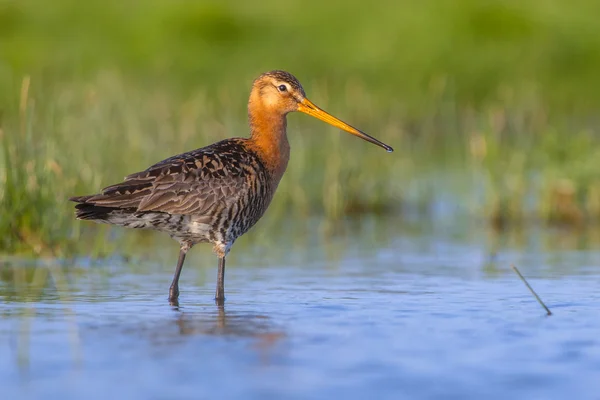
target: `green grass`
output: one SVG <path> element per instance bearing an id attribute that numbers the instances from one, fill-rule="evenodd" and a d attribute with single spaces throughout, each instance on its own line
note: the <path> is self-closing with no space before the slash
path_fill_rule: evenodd
<path id="1" fill-rule="evenodd" d="M 258 4 L 238 2 L 56 0 L 50 8 L 46 1 L 0 1 L 0 251 L 66 255 L 81 250 L 82 223 L 74 221 L 68 196 L 93 192 L 170 155 L 196 148 L 226 137 L 247 135 L 245 106 L 252 79 L 265 70 L 283 68 L 297 75 L 313 102 L 395 147 L 393 155 L 300 115 L 289 116 L 293 158 L 264 224 L 279 224 L 290 216 L 324 215 L 332 221 L 359 212 L 431 214 L 439 201 L 452 202 L 464 214 L 500 225 L 545 222 L 578 226 L 600 220 L 600 148 L 595 111 L 600 105 L 600 27 L 596 20 L 600 7 L 596 1 L 497 0 L 344 2 L 343 6 L 311 0 L 293 3 L 270 0 Z M 94 237 L 102 251 L 112 248 L 105 229 Z"/>

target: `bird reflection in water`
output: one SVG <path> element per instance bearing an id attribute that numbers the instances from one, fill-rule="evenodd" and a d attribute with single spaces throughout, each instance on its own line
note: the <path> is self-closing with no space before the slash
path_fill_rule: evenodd
<path id="1" fill-rule="evenodd" d="M 276 347 L 287 336 L 282 327 L 274 323 L 270 317 L 263 314 L 248 312 L 236 311 L 228 312 L 224 306 L 216 306 L 212 308 L 206 308 L 201 310 L 187 311 L 182 307 L 172 307 L 175 312 L 174 319 L 162 320 L 160 325 L 167 324 L 170 326 L 154 326 L 150 329 L 151 335 L 150 341 L 157 347 L 171 347 L 195 341 L 202 341 L 202 337 L 224 337 L 236 339 L 250 339 L 251 347 L 258 351 L 261 359 L 264 363 L 269 363 L 269 359 Z"/>

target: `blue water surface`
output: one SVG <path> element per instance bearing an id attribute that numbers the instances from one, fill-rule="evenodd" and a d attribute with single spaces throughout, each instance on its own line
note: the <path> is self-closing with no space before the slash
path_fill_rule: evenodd
<path id="1" fill-rule="evenodd" d="M 64 261 L 27 262 L 5 261 L 0 289 L 0 382 L 4 399 L 196 399 L 205 398 L 236 399 L 401 399 L 481 399 L 600 399 L 600 252 L 594 239 L 574 237 L 571 233 L 534 230 L 510 234 L 492 233 L 482 227 L 458 231 L 452 227 L 413 230 L 399 229 L 394 222 L 356 223 L 330 235 L 299 239 L 294 235 L 280 235 L 268 243 L 242 244 L 238 254 L 228 259 L 225 307 L 213 304 L 216 262 L 207 246 L 191 251 L 182 277 L 180 306 L 170 306 L 165 299 L 176 255 L 169 238 L 157 238 L 158 243 L 169 248 L 166 255 L 134 258 L 128 262 L 118 257 L 94 263 L 84 257 L 66 265 Z M 48 279 L 39 289 L 16 282 L 14 270 L 24 270 L 30 274 L 46 267 Z M 510 268 L 514 262 L 554 313 L 549 317 Z M 161 251 L 155 248 L 142 250 L 146 255 Z"/>

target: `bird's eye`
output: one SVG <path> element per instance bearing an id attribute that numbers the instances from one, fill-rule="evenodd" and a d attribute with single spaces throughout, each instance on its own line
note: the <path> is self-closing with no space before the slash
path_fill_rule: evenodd
<path id="1" fill-rule="evenodd" d="M 282 85 L 284 84 L 278 86 L 278 90 L 281 92 L 283 92 L 287 91 L 287 89 L 286 85 Z"/>

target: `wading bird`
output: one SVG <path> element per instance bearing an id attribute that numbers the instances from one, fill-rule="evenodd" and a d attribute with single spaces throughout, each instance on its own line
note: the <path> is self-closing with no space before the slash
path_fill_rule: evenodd
<path id="1" fill-rule="evenodd" d="M 294 75 L 278 70 L 262 74 L 254 81 L 248 104 L 248 114 L 251 133 L 250 138 L 230 138 L 202 148 L 168 158 L 143 171 L 127 176 L 123 182 L 105 188 L 98 194 L 70 198 L 76 205 L 76 218 L 132 228 L 153 229 L 167 233 L 180 244 L 179 256 L 173 280 L 169 292 L 169 301 L 176 304 L 179 294 L 179 279 L 187 252 L 197 243 L 206 242 L 213 244 L 213 250 L 218 258 L 218 273 L 215 299 L 218 305 L 224 303 L 224 286 L 225 258 L 236 239 L 248 231 L 263 215 L 270 203 L 288 164 L 290 149 L 286 133 L 286 114 L 299 110 L 383 148 L 389 152 L 394 151 L 391 147 L 349 125 L 320 109 L 307 99 L 303 88 Z"/>

